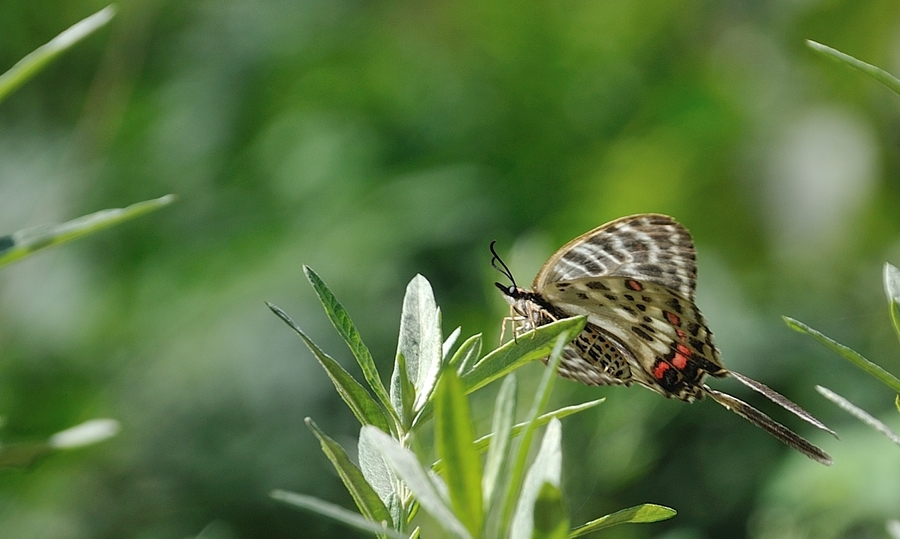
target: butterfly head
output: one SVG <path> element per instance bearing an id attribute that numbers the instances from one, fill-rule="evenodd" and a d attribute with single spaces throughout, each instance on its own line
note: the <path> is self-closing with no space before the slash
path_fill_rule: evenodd
<path id="1" fill-rule="evenodd" d="M 511 302 L 515 300 L 520 299 L 525 291 L 519 288 L 516 283 L 511 271 L 505 263 L 497 253 L 495 249 L 496 239 L 490 243 L 490 249 L 493 256 L 491 263 L 493 268 L 499 272 L 510 281 L 511 284 L 505 285 L 499 282 L 494 282 L 495 285 Z"/>

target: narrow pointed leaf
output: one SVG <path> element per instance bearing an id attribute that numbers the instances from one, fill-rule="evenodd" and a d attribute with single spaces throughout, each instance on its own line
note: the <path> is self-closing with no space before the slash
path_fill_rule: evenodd
<path id="1" fill-rule="evenodd" d="M 399 501 L 399 480 L 389 467 L 382 457 L 379 451 L 372 447 L 368 437 L 360 435 L 357 448 L 358 452 L 359 467 L 367 483 L 371 486 L 388 510 L 394 523 L 402 523 L 401 505 Z"/>
<path id="2" fill-rule="evenodd" d="M 533 535 L 535 517 L 534 508 L 544 484 L 549 484 L 558 489 L 560 484 L 562 462 L 561 443 L 561 423 L 557 418 L 550 422 L 545 432 L 539 451 L 525 477 L 512 522 L 510 535 L 512 539 L 527 539 Z"/>
<path id="3" fill-rule="evenodd" d="M 537 420 L 541 411 L 548 403 L 554 384 L 563 349 L 568 341 L 568 335 L 561 333 L 557 337 L 549 358 L 548 365 L 539 383 L 520 443 L 515 455 L 509 477 L 505 482 L 503 495 L 499 510 L 501 511 L 500 530 L 508 529 L 506 524 L 510 521 L 525 470 L 528 455 L 537 425 Z"/>
<path id="4" fill-rule="evenodd" d="M 399 417 L 400 423 L 404 431 L 408 431 L 413 423 L 413 419 L 416 417 L 412 409 L 415 398 L 415 389 L 408 377 L 408 371 L 406 365 L 406 360 L 403 354 L 398 352 L 396 356 L 391 379 L 390 394 L 391 405 Z"/>
<path id="5" fill-rule="evenodd" d="M 372 446 L 380 451 L 385 461 L 401 479 L 414 495 L 419 503 L 438 523 L 445 530 L 458 539 L 472 539 L 472 536 L 448 506 L 425 470 L 419 462 L 414 454 L 382 431 L 370 426 L 363 426 L 361 436 L 368 437 Z"/>
<path id="6" fill-rule="evenodd" d="M 849 55 L 827 46 L 811 40 L 807 40 L 807 45 L 813 50 L 825 56 L 866 74 L 883 84 L 900 96 L 900 80 L 882 69 L 859 60 Z"/>
<path id="7" fill-rule="evenodd" d="M 297 333 L 325 370 L 341 397 L 362 425 L 372 425 L 386 432 L 390 431 L 388 420 L 380 405 L 375 401 L 362 385 L 358 382 L 332 358 L 319 348 L 286 313 L 273 304 L 267 302 L 268 307 Z"/>
<path id="8" fill-rule="evenodd" d="M 542 326 L 531 332 L 526 333 L 496 349 L 483 358 L 470 370 L 462 374 L 462 379 L 468 393 L 474 391 L 505 375 L 526 363 L 549 356 L 558 335 L 563 335 L 565 342 L 569 342 L 577 336 L 583 328 L 586 320 L 585 316 L 580 316 L 561 320 Z"/>
<path id="9" fill-rule="evenodd" d="M 885 292 L 889 302 L 891 320 L 899 339 L 900 337 L 900 269 L 886 262 L 883 274 Z"/>
<path id="10" fill-rule="evenodd" d="M 570 521 L 565 506 L 560 488 L 550 483 L 543 483 L 533 509 L 534 519 L 533 531 L 531 537 L 533 539 L 567 539 Z"/>
<path id="11" fill-rule="evenodd" d="M 605 401 L 605 397 L 576 405 L 568 406 L 543 414 L 536 419 L 536 426 L 539 427 L 545 425 L 555 418 L 560 419 L 591 408 Z M 482 452 L 488 449 L 492 445 L 494 434 L 498 431 L 494 430 L 493 432 L 482 437 L 476 440 L 474 445 L 478 451 Z M 523 422 L 517 424 L 512 427 L 512 437 L 518 436 L 529 423 Z"/>
<path id="12" fill-rule="evenodd" d="M 482 487 L 485 507 L 485 511 L 495 506 L 494 499 L 497 492 L 496 487 L 508 461 L 508 453 L 513 434 L 512 428 L 516 410 L 516 403 L 517 381 L 514 373 L 510 373 L 504 380 L 496 399 L 491 431 L 496 440 L 489 448 L 487 454 Z M 475 449 L 479 450 L 476 442 Z"/>
<path id="13" fill-rule="evenodd" d="M 839 354 L 858 367 L 876 378 L 896 392 L 900 393 L 900 380 L 876 364 L 868 360 L 853 350 L 833 340 L 803 323 L 789 317 L 783 316 L 783 318 L 790 328 L 802 333 L 806 333 L 818 341 Z"/>
<path id="14" fill-rule="evenodd" d="M 568 535 L 569 539 L 582 536 L 595 531 L 611 527 L 616 525 L 630 523 L 651 523 L 669 519 L 673 517 L 677 514 L 675 510 L 667 507 L 653 504 L 643 504 L 636 506 L 627 508 L 605 516 L 587 523 L 572 530 Z"/>
<path id="15" fill-rule="evenodd" d="M 457 327 L 445 340 L 442 346 L 442 358 L 446 359 L 459 337 L 461 333 L 461 327 Z"/>
<path id="16" fill-rule="evenodd" d="M 107 7 L 80 21 L 67 29 L 45 44 L 39 47 L 24 57 L 11 68 L 0 76 L 0 102 L 57 57 L 82 39 L 108 23 L 115 14 L 115 7 L 107 5 Z"/>
<path id="17" fill-rule="evenodd" d="M 12 234 L 0 237 L 0 266 L 19 260 L 41 249 L 61 244 L 162 208 L 175 200 L 175 195 L 168 195 L 155 199 L 141 202 L 122 208 L 102 210 L 61 224 L 45 225 L 19 231 Z"/>
<path id="18" fill-rule="evenodd" d="M 405 535 L 382 524 L 368 520 L 361 515 L 336 505 L 314 497 L 282 490 L 274 490 L 269 495 L 274 499 L 305 510 L 328 517 L 360 531 L 376 534 L 394 539 L 407 539 Z"/>
<path id="19" fill-rule="evenodd" d="M 456 515 L 473 535 L 478 535 L 483 521 L 482 476 L 480 456 L 473 445 L 474 431 L 471 421 L 468 403 L 458 376 L 452 369 L 446 369 L 442 375 L 435 392 L 435 434 L 437 453 L 445 464 L 442 475 L 447 485 L 451 505 Z"/>
<path id="20" fill-rule="evenodd" d="M 459 348 L 449 360 L 448 365 L 456 369 L 457 373 L 461 375 L 471 369 L 471 367 L 477 361 L 480 356 L 482 347 L 482 335 L 477 333 L 462 343 Z"/>
<path id="21" fill-rule="evenodd" d="M 318 275 L 309 266 L 303 266 L 303 270 L 324 308 L 332 324 L 344 340 L 359 364 L 364 378 L 385 409 L 391 410 L 390 401 L 387 390 L 381 379 L 373 358 L 346 310 Z"/>
<path id="22" fill-rule="evenodd" d="M 387 508 L 374 489 L 366 480 L 362 472 L 352 462 L 343 448 L 336 442 L 325 434 L 309 417 L 304 421 L 319 441 L 323 452 L 331 462 L 338 474 L 363 516 L 373 522 L 385 522 L 388 527 L 393 528 L 393 520 Z"/>
<path id="23" fill-rule="evenodd" d="M 856 406 L 843 397 L 832 391 L 824 387 L 816 385 L 816 390 L 825 397 L 861 421 L 884 435 L 895 444 L 900 445 L 900 436 L 882 422 Z"/>

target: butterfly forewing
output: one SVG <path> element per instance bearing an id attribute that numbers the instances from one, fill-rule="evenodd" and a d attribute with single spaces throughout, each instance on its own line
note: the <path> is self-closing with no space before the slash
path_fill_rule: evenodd
<path id="1" fill-rule="evenodd" d="M 693 301 L 696 278 L 696 267 L 694 247 L 690 234 L 683 226 L 670 217 L 658 214 L 643 214 L 615 220 L 582 235 L 562 247 L 541 268 L 533 283 L 534 290 L 539 290 L 549 283 L 598 276 L 620 276 L 663 285 L 689 300 Z"/>

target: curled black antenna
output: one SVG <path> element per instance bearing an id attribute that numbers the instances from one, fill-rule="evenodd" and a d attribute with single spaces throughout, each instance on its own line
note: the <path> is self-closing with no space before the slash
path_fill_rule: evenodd
<path id="1" fill-rule="evenodd" d="M 513 289 L 517 288 L 515 280 L 509 268 L 497 253 L 494 246 L 496 243 L 496 239 L 490 243 L 490 250 L 493 255 L 491 266 L 511 281 Z M 497 282 L 497 287 L 506 288 L 501 285 Z"/>

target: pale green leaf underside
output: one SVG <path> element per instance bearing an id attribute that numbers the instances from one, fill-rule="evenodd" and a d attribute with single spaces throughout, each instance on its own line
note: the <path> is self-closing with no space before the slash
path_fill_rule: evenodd
<path id="1" fill-rule="evenodd" d="M 6 236 L 0 236 L 0 267 L 25 257 L 38 250 L 64 243 L 151 212 L 169 204 L 175 200 L 175 195 L 167 195 L 156 199 L 140 202 L 121 209 L 109 209 L 100 211 L 60 224 L 50 224 L 22 230 Z"/>
<path id="2" fill-rule="evenodd" d="M 27 55 L 0 76 L 0 102 L 12 92 L 23 84 L 42 69 L 54 59 L 82 39 L 108 23 L 115 14 L 115 9 L 112 5 L 107 7 L 73 25 L 48 42 Z"/>
<path id="3" fill-rule="evenodd" d="M 557 419 L 552 419 L 546 430 L 537 454 L 525 477 L 512 522 L 511 529 L 511 537 L 530 537 L 534 530 L 534 508 L 538 500 L 543 485 L 547 483 L 559 489 L 562 463 L 561 440 L 561 422 Z"/>
<path id="4" fill-rule="evenodd" d="M 361 515 L 336 505 L 314 497 L 282 490 L 274 490 L 269 495 L 274 499 L 305 510 L 331 518 L 348 526 L 364 532 L 378 534 L 394 539 L 407 539 L 405 535 L 382 524 L 368 520 Z"/>
<path id="5" fill-rule="evenodd" d="M 572 530 L 568 535 L 569 539 L 582 536 L 595 531 L 611 527 L 616 525 L 630 523 L 650 523 L 670 519 L 676 515 L 676 511 L 670 508 L 653 504 L 643 504 L 636 506 L 624 509 L 589 522 Z"/>

